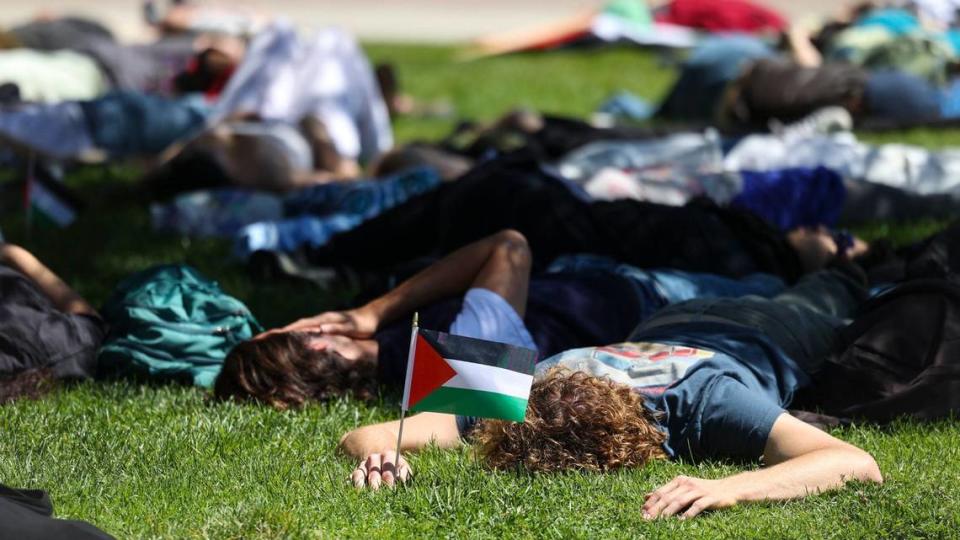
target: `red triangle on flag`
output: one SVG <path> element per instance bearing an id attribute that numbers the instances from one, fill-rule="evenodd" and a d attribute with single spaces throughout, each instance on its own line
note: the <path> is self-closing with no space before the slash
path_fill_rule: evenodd
<path id="1" fill-rule="evenodd" d="M 424 337 L 418 334 L 415 351 L 412 377 L 410 387 L 408 408 L 413 406 L 458 374 L 442 357 Z"/>

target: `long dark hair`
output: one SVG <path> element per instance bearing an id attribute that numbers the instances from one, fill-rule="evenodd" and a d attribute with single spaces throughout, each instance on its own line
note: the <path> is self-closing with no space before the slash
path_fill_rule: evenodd
<path id="1" fill-rule="evenodd" d="M 237 345 L 228 355 L 214 386 L 214 397 L 225 400 L 257 401 L 281 410 L 300 407 L 310 401 L 324 401 L 347 394 L 365 400 L 373 399 L 377 394 L 376 363 L 369 360 L 348 360 L 336 352 L 329 350 L 314 350 L 307 346 L 308 334 L 298 333 L 278 333 L 259 339 L 246 341 Z"/>

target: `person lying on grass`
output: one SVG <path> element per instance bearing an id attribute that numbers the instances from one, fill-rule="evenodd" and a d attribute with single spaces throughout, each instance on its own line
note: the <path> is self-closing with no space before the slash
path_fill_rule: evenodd
<path id="1" fill-rule="evenodd" d="M 870 454 L 797 419 L 785 411 L 797 391 L 807 385 L 835 343 L 835 331 L 867 295 L 862 283 L 834 269 L 808 275 L 793 287 L 771 299 L 750 296 L 733 299 L 697 299 L 666 307 L 641 324 L 625 343 L 567 351 L 538 364 L 524 422 L 480 420 L 435 413 L 416 414 L 405 421 L 401 451 L 412 452 L 433 444 L 443 449 L 459 446 L 463 440 L 473 440 L 485 462 L 494 469 L 524 469 L 534 472 L 577 470 L 602 472 L 642 466 L 655 459 L 732 459 L 763 464 L 762 468 L 715 480 L 680 476 L 648 494 L 641 511 L 645 519 L 676 515 L 685 518 L 745 502 L 794 499 L 841 487 L 849 481 L 883 482 L 881 471 Z M 361 461 L 350 477 L 357 487 L 377 488 L 408 480 L 412 472 L 406 460 L 395 455 L 399 421 L 361 427 L 344 435 L 339 446 L 344 453 Z M 521 290 L 503 290 L 504 298 L 515 308 L 524 306 Z M 485 337 L 518 345 L 515 334 Z"/>
<path id="2" fill-rule="evenodd" d="M 535 268 L 544 268 L 557 258 L 570 253 L 596 253 L 642 268 L 666 268 L 738 277 L 760 272 L 774 274 L 791 284 L 802 275 L 822 268 L 838 250 L 847 251 L 847 239 L 853 242 L 852 250 L 865 251 L 869 246 L 840 234 L 836 240 L 819 228 L 794 228 L 786 232 L 746 209 L 719 206 L 702 198 L 678 207 L 633 200 L 589 201 L 541 167 L 538 155 L 528 148 L 479 163 L 462 177 L 412 199 L 329 239 L 325 244 L 301 248 L 297 254 L 312 266 L 344 268 L 377 274 L 425 257 L 441 257 L 461 247 L 504 229 L 515 229 L 525 235 L 533 252 Z"/>
<path id="3" fill-rule="evenodd" d="M 547 273 L 531 278 L 531 255 L 524 236 L 508 229 L 457 250 L 383 296 L 351 311 L 324 313 L 266 333 L 232 349 L 214 386 L 217 397 L 252 399 L 280 408 L 297 407 L 310 400 L 320 400 L 347 393 L 363 399 L 373 397 L 381 384 L 396 387 L 403 383 L 409 342 L 409 323 L 414 310 L 419 310 L 423 327 L 481 339 L 509 337 L 546 357 L 568 349 L 623 340 L 643 320 L 663 306 L 696 297 L 738 296 L 749 294 L 772 296 L 785 288 L 781 279 L 759 273 L 739 279 L 670 270 L 645 271 L 600 257 L 581 255 L 556 260 Z"/>
<path id="4" fill-rule="evenodd" d="M 70 378 L 90 378 L 94 375 L 98 349 L 105 335 L 105 325 L 95 310 L 78 294 L 28 251 L 18 246 L 0 243 L 0 404 L 26 397 L 38 397 L 52 388 L 54 380 Z"/>

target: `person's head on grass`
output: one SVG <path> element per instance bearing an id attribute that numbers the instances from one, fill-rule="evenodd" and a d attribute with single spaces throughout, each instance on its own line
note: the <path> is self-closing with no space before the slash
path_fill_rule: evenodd
<path id="1" fill-rule="evenodd" d="M 218 399 L 259 402 L 281 410 L 301 407 L 312 401 L 323 401 L 347 395 L 364 400 L 372 399 L 377 393 L 376 362 L 365 349 L 361 341 L 339 336 L 326 336 L 315 333 L 272 331 L 238 344 L 227 356 L 214 386 L 214 394 Z"/>
<path id="2" fill-rule="evenodd" d="M 569 470 L 607 471 L 620 468 L 642 466 L 652 460 L 667 458 L 663 445 L 666 436 L 657 426 L 653 414 L 644 404 L 643 397 L 625 385 L 584 373 L 555 368 L 533 383 L 525 419 L 522 423 L 499 420 L 485 420 L 480 422 L 472 433 L 472 437 L 489 466 L 496 469 L 524 468 L 537 473 Z"/>

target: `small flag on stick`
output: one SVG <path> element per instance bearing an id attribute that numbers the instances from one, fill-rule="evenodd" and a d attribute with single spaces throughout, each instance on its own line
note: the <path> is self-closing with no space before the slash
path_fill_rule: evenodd
<path id="1" fill-rule="evenodd" d="M 77 219 L 81 205 L 77 199 L 68 188 L 50 177 L 37 167 L 36 160 L 32 153 L 28 159 L 27 168 L 24 181 L 24 203 L 28 230 L 33 227 L 34 222 L 47 223 L 60 227 L 65 227 L 71 224 Z"/>
<path id="2" fill-rule="evenodd" d="M 428 330 L 418 330 L 413 347 L 412 362 L 408 363 L 408 371 L 404 392 L 403 409 L 415 411 L 429 411 L 523 422 L 532 381 L 537 352 L 531 350 L 500 343 L 459 336 Z"/>
<path id="3" fill-rule="evenodd" d="M 528 349 L 494 342 L 420 329 L 415 315 L 403 395 L 401 421 L 399 430 L 397 455 L 399 455 L 404 415 L 408 411 L 437 412 L 487 418 L 493 418 L 522 422 L 524 419 L 538 352 Z"/>

